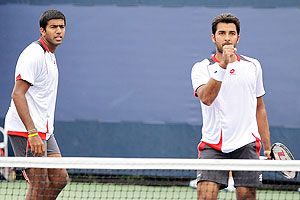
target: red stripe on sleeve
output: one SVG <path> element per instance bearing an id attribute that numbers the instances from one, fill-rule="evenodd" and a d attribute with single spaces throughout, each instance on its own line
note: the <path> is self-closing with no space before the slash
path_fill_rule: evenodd
<path id="1" fill-rule="evenodd" d="M 16 81 L 21 79 L 21 75 L 20 74 L 16 77 Z"/>

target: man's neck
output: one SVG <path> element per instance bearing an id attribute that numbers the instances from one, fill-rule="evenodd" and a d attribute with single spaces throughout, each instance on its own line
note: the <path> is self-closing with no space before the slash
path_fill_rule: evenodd
<path id="1" fill-rule="evenodd" d="M 48 40 L 45 40 L 42 36 L 42 39 L 44 42 L 46 46 L 51 53 L 55 53 L 56 47 L 57 46 L 51 45 L 51 44 L 46 41 Z"/>

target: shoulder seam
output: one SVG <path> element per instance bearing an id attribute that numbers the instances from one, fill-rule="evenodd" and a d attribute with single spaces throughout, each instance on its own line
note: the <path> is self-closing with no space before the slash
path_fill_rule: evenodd
<path id="1" fill-rule="evenodd" d="M 211 65 L 215 63 L 215 62 L 212 58 L 212 57 L 208 58 L 207 58 L 209 62 L 209 65 Z"/>
<path id="2" fill-rule="evenodd" d="M 44 51 L 45 54 L 46 52 L 46 50 L 42 44 L 38 39 L 37 41 L 32 42 L 35 44 L 38 44 Z"/>
<path id="3" fill-rule="evenodd" d="M 251 62 L 251 63 L 254 62 L 250 60 L 241 55 L 240 54 L 240 59 L 244 61 Z"/>

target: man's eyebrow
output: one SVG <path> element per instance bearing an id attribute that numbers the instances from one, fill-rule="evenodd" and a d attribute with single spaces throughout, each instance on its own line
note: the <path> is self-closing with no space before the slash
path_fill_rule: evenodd
<path id="1" fill-rule="evenodd" d="M 49 24 L 49 26 L 66 26 L 63 24 Z"/>
<path id="2" fill-rule="evenodd" d="M 224 30 L 219 30 L 216 32 L 227 32 Z M 232 32 L 238 32 L 235 30 L 230 30 L 229 32 L 231 33 Z"/>

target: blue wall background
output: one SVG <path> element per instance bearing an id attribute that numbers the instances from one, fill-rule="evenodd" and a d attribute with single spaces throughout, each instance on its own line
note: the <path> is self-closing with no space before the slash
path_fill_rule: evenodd
<path id="1" fill-rule="evenodd" d="M 238 53 L 259 59 L 262 64 L 266 94 L 264 98 L 268 114 L 273 142 L 281 141 L 289 146 L 295 153 L 295 157 L 300 159 L 300 151 L 295 142 L 300 140 L 300 119 L 299 66 L 297 59 L 300 55 L 298 34 L 300 30 L 299 22 L 300 16 L 299 1 L 262 1 L 229 1 L 181 1 L 46 1 L 42 4 L 37 1 L 26 1 L 30 4 L 24 4 L 20 1 L 4 1 L 0 5 L 0 92 L 0 116 L 2 124 L 10 102 L 10 96 L 13 86 L 15 64 L 20 53 L 30 43 L 39 38 L 39 27 L 38 20 L 42 12 L 52 8 L 61 10 L 67 16 L 67 32 L 63 45 L 57 49 L 56 55 L 60 73 L 60 79 L 56 113 L 56 128 L 55 132 L 64 155 L 69 156 L 143 157 L 182 157 L 193 158 L 197 156 L 196 146 L 201 136 L 201 112 L 198 99 L 194 97 L 190 79 L 190 71 L 194 63 L 208 57 L 215 48 L 211 40 L 211 21 L 217 15 L 224 12 L 231 12 L 241 19 L 241 40 L 237 47 Z"/>

